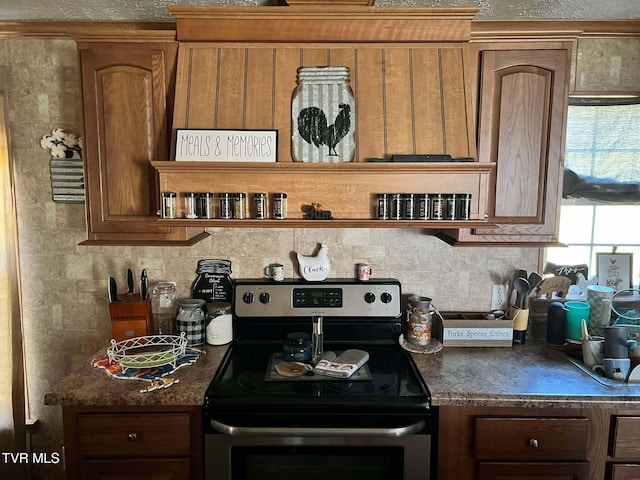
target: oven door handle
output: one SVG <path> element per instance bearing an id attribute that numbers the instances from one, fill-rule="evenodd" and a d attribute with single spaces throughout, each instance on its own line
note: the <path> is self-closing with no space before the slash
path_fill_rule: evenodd
<path id="1" fill-rule="evenodd" d="M 212 419 L 210 423 L 213 429 L 220 433 L 233 436 L 251 435 L 272 436 L 295 436 L 316 437 L 339 436 L 367 436 L 400 437 L 416 433 L 425 428 L 425 421 L 420 421 L 409 425 L 389 428 L 325 428 L 321 427 L 317 428 L 307 427 L 253 427 L 233 426 Z"/>

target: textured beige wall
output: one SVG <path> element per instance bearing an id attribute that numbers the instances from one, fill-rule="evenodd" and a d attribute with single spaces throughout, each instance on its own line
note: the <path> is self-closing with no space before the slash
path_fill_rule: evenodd
<path id="1" fill-rule="evenodd" d="M 186 297 L 194 279 L 197 260 L 204 258 L 226 258 L 232 260 L 233 278 L 259 277 L 264 266 L 275 261 L 284 262 L 290 276 L 294 267 L 292 252 L 312 253 L 318 242 L 329 244 L 333 277 L 352 277 L 355 263 L 366 261 L 374 265 L 377 276 L 391 276 L 401 279 L 405 293 L 429 294 L 441 310 L 485 310 L 489 308 L 491 273 L 506 277 L 517 268 L 535 269 L 538 249 L 502 248 L 453 248 L 417 229 L 214 229 L 210 238 L 192 247 L 97 247 L 77 246 L 85 237 L 84 206 L 54 203 L 51 198 L 48 151 L 39 146 L 39 137 L 57 127 L 81 134 L 81 104 L 75 43 L 67 40 L 0 40 L 0 63 L 8 69 L 10 122 L 16 183 L 28 382 L 31 413 L 42 422 L 33 439 L 35 450 L 48 452 L 61 452 L 62 436 L 60 407 L 44 406 L 43 397 L 47 390 L 72 369 L 90 359 L 90 355 L 107 346 L 110 334 L 107 300 L 106 278 L 113 274 L 124 289 L 126 268 L 131 266 L 138 273 L 146 267 L 152 284 L 161 280 L 177 280 L 180 295 Z M 42 466 L 37 473 L 37 479 L 62 478 L 61 466 Z"/>

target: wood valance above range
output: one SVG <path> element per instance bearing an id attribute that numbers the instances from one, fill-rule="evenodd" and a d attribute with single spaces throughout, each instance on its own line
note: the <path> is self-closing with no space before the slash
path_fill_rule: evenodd
<path id="1" fill-rule="evenodd" d="M 397 154 L 442 153 L 457 157 L 476 157 L 475 128 L 469 74 L 471 62 L 468 44 L 472 19 L 478 10 L 474 8 L 405 8 L 300 6 L 296 7 L 170 7 L 171 13 L 176 17 L 179 47 L 173 128 L 208 129 L 278 129 L 278 161 L 291 162 L 291 98 L 296 85 L 296 71 L 301 66 L 349 66 L 357 108 L 356 145 L 355 162 Z"/>

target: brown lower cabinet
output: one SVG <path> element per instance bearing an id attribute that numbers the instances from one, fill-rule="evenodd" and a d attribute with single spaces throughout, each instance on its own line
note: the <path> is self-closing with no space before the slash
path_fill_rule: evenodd
<path id="1" fill-rule="evenodd" d="M 105 480 L 190 480 L 203 478 L 203 446 L 201 407 L 63 407 L 66 475 L 68 479 Z"/>
<path id="2" fill-rule="evenodd" d="M 617 480 L 640 479 L 640 410 L 549 408 L 444 407 L 440 407 L 438 449 L 438 480 L 540 480 L 544 479 L 563 480 Z"/>

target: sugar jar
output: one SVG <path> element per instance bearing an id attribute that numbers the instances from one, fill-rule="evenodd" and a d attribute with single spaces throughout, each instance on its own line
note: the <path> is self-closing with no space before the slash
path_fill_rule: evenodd
<path id="1" fill-rule="evenodd" d="M 178 335 L 184 331 L 187 339 L 187 345 L 192 346 L 202 345 L 205 341 L 205 314 L 204 309 L 205 301 L 201 299 L 181 299 L 178 303 L 179 308 L 176 318 L 176 330 Z"/>

